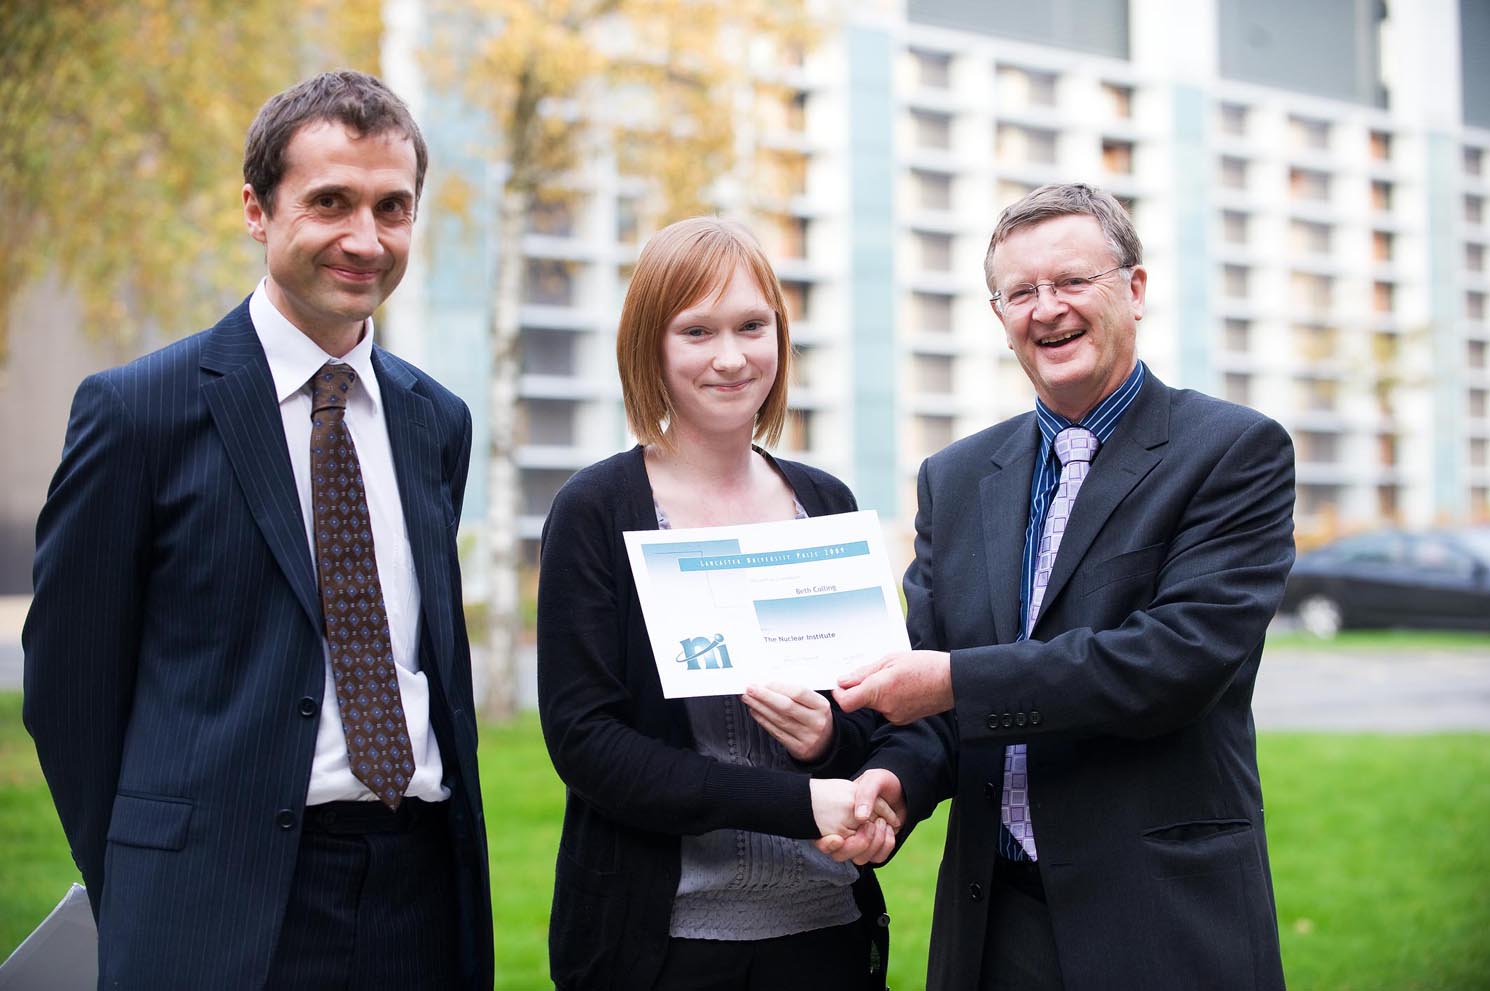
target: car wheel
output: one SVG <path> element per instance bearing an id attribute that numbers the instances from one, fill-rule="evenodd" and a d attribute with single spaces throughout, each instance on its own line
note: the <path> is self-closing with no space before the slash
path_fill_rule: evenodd
<path id="1" fill-rule="evenodd" d="M 1298 616 L 1303 627 L 1310 633 L 1322 639 L 1331 639 L 1339 632 L 1343 625 L 1343 613 L 1338 603 L 1328 595 L 1317 594 L 1305 598 L 1298 607 Z"/>

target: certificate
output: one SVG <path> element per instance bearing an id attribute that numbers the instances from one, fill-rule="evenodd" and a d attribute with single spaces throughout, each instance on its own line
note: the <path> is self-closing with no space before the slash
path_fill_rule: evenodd
<path id="1" fill-rule="evenodd" d="M 780 681 L 815 689 L 833 688 L 838 677 L 891 652 L 910 648 L 876 512 L 862 511 L 803 519 L 734 526 L 624 532 L 624 537 L 664 695 L 669 698 L 741 693 L 749 684 Z"/>

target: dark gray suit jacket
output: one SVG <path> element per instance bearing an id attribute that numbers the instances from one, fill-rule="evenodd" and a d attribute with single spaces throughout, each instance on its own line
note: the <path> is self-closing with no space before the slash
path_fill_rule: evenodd
<path id="1" fill-rule="evenodd" d="M 38 525 L 34 602 L 25 627 L 25 718 L 99 924 L 100 987 L 262 988 L 282 919 L 294 867 L 324 685 L 321 604 L 272 379 L 244 302 L 213 328 L 128 364 L 87 378 L 75 398 L 61 462 Z M 419 660 L 431 683 L 431 718 L 453 791 L 449 819 L 461 883 L 463 960 L 472 987 L 490 988 L 492 980 L 488 871 L 476 763 L 476 729 L 455 540 L 468 464 L 472 422 L 464 403 L 423 373 L 376 347 L 373 354 L 422 604 Z"/>
<path id="2" fill-rule="evenodd" d="M 1018 643 L 1022 555 L 1039 434 L 1031 412 L 953 444 L 924 463 L 920 473 L 915 560 L 904 578 L 913 646 L 951 651 L 955 710 L 885 735 L 872 763 L 898 772 L 915 821 L 925 817 L 943 797 L 955 797 L 937 892 L 928 987 L 947 990 L 975 986 L 985 935 L 989 887 L 997 845 L 1005 744 L 1028 742 L 1032 820 L 1065 984 L 1068 989 L 1270 989 L 1283 987 L 1250 705 L 1266 627 L 1277 608 L 1292 560 L 1293 454 L 1288 436 L 1276 423 L 1249 409 L 1167 387 L 1152 374 L 1091 467 L 1064 538 L 1031 640 Z"/>

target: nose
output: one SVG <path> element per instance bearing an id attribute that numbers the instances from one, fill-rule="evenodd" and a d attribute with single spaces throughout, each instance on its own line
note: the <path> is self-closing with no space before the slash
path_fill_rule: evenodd
<path id="1" fill-rule="evenodd" d="M 1035 300 L 1032 310 L 1032 315 L 1035 320 L 1041 322 L 1048 322 L 1049 318 L 1062 314 L 1068 307 L 1066 301 L 1061 298 L 1052 284 L 1048 283 L 1041 283 L 1035 285 Z"/>
<path id="2" fill-rule="evenodd" d="M 360 258 L 376 257 L 382 253 L 382 244 L 378 234 L 378 224 L 370 209 L 352 210 L 340 243 L 343 251 Z"/>
<path id="3" fill-rule="evenodd" d="M 747 362 L 743 351 L 735 340 L 732 335 L 725 334 L 720 337 L 719 343 L 714 355 L 712 364 L 717 371 L 724 372 L 734 372 L 743 368 Z"/>

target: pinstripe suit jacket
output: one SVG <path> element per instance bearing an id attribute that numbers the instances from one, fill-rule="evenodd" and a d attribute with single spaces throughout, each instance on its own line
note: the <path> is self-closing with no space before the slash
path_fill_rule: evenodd
<path id="1" fill-rule="evenodd" d="M 319 594 L 272 381 L 245 302 L 213 328 L 83 382 L 75 397 L 61 461 L 38 524 L 34 602 L 25 627 L 25 718 L 99 924 L 100 987 L 261 988 L 280 929 L 295 861 L 324 685 Z M 419 660 L 431 683 L 431 717 L 453 792 L 449 819 L 461 882 L 462 950 L 471 988 L 492 984 L 488 870 L 476 762 L 476 730 L 455 540 L 469 458 L 471 419 L 464 403 L 420 371 L 376 347 L 373 354 L 422 604 Z"/>
<path id="2" fill-rule="evenodd" d="M 1064 986 L 1071 991 L 1279 991 L 1283 985 L 1250 703 L 1267 625 L 1277 608 L 1292 559 L 1293 451 L 1284 429 L 1259 413 L 1193 392 L 1169 389 L 1151 373 L 1083 483 L 1030 639 L 1019 642 L 1022 556 L 1039 435 L 1032 412 L 996 425 L 929 458 L 920 471 L 915 560 L 904 579 L 912 646 L 950 651 L 955 710 L 883 734 L 871 762 L 900 775 L 913 822 L 925 818 L 941 798 L 954 797 L 937 891 L 927 988 L 947 991 L 976 985 L 987 929 L 989 884 L 997 851 L 1005 744 L 1027 741 L 1031 814 Z"/>

